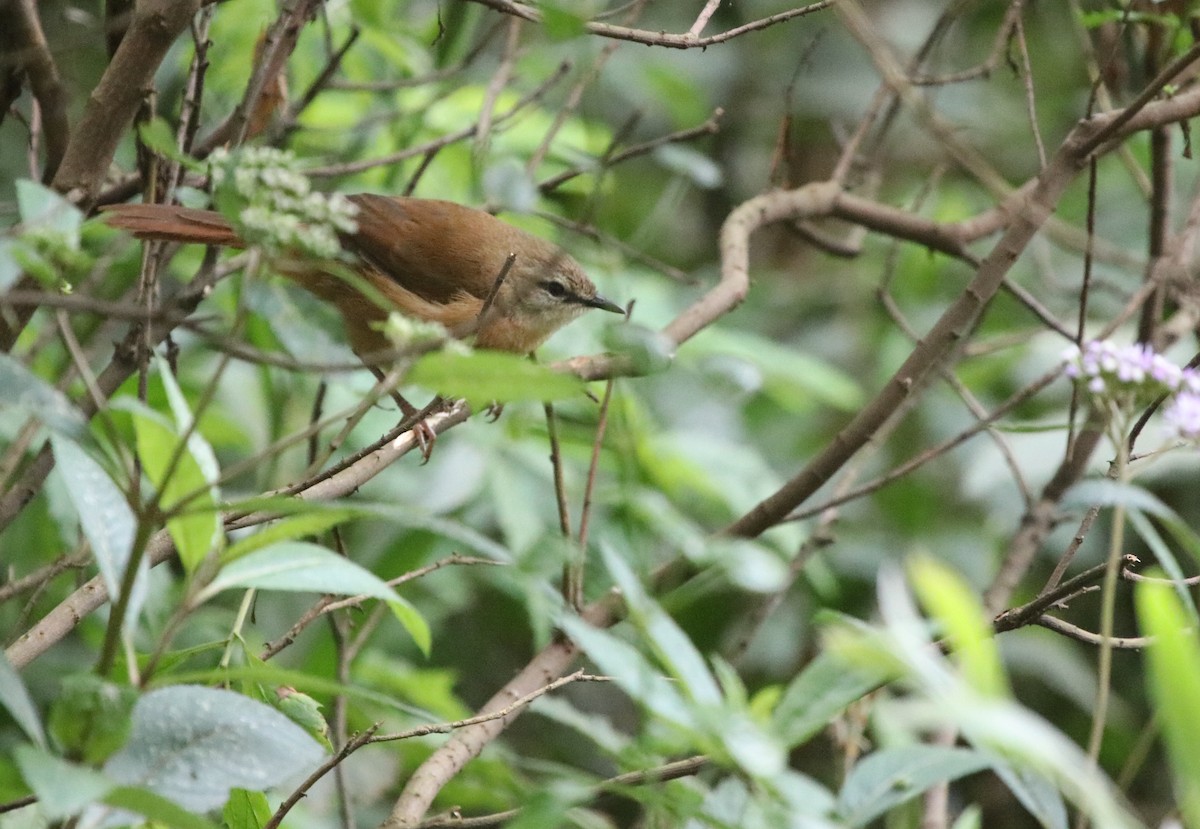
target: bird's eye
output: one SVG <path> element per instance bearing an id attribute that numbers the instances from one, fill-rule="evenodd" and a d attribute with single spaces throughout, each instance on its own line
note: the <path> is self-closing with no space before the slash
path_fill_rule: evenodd
<path id="1" fill-rule="evenodd" d="M 552 280 L 548 280 L 542 283 L 543 289 L 551 296 L 555 298 L 561 298 L 565 296 L 567 292 L 566 287 L 560 282 Z"/>

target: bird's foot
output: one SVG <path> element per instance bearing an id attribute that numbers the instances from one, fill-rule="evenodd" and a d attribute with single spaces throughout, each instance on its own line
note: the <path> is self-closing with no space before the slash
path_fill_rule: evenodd
<path id="1" fill-rule="evenodd" d="M 434 414 L 442 411 L 445 406 L 445 402 L 441 397 L 437 397 L 423 409 L 419 410 L 398 393 L 393 393 L 393 397 L 401 409 L 403 416 L 401 426 L 407 428 L 412 434 L 422 457 L 422 465 L 427 464 L 430 458 L 438 435 L 429 424 L 427 419 Z"/>

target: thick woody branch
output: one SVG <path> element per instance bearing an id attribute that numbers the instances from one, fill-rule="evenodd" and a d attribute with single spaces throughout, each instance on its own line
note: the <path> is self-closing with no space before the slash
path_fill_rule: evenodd
<path id="1" fill-rule="evenodd" d="M 201 6 L 200 0 L 144 0 L 137 4 L 129 29 L 100 81 L 90 95 L 88 103 L 67 147 L 62 163 L 52 185 L 61 192 L 70 193 L 76 203 L 90 206 L 121 140 L 138 109 L 145 93 L 152 88 L 154 75 L 170 47 Z"/>
<path id="2" fill-rule="evenodd" d="M 41 26 L 34 0 L 9 0 L 0 3 L 0 57 L 0 85 L 7 91 L 0 103 L 0 124 L 4 118 L 10 104 L 19 94 L 22 75 L 26 78 L 39 107 L 45 144 L 44 180 L 49 181 L 53 178 L 67 147 L 69 132 L 67 109 L 67 95 Z"/>

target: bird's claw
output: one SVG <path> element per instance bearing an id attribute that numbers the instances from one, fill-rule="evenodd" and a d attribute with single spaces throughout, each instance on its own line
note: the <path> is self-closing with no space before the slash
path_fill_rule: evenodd
<path id="1" fill-rule="evenodd" d="M 437 438 L 437 434 L 424 418 L 413 423 L 410 430 L 422 457 L 421 465 L 428 464 Z"/>

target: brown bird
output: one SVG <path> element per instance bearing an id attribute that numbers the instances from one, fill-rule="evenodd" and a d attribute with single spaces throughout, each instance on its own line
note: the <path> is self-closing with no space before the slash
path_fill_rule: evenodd
<path id="1" fill-rule="evenodd" d="M 623 309 L 601 296 L 577 262 L 562 249 L 479 210 L 447 201 L 360 194 L 347 197 L 358 207 L 356 232 L 341 235 L 341 243 L 368 289 L 365 293 L 318 261 L 276 262 L 276 269 L 340 311 L 351 348 L 378 377 L 392 345 L 379 328 L 393 309 L 419 319 L 441 323 L 455 338 L 473 335 L 475 347 L 521 353 L 533 352 L 550 335 L 591 307 L 622 314 Z M 135 204 L 106 206 L 106 222 L 139 238 L 235 247 L 246 245 L 230 222 L 217 212 L 176 206 Z M 436 435 L 422 421 L 413 425 L 424 458 L 428 458 Z M 418 410 L 395 391 L 392 395 L 407 418 Z"/>
<path id="2" fill-rule="evenodd" d="M 282 264 L 280 272 L 337 308 L 342 317 L 352 349 L 373 369 L 391 345 L 378 327 L 391 309 L 419 319 L 441 323 L 457 338 L 473 335 L 476 347 L 529 354 L 555 331 L 591 307 L 622 314 L 624 310 L 600 295 L 577 262 L 562 249 L 479 210 L 446 201 L 361 194 L 348 197 L 358 208 L 356 232 L 342 235 L 342 247 L 352 256 L 355 269 L 378 298 L 373 298 L 317 262 Z M 106 222 L 139 238 L 235 247 L 245 246 L 230 222 L 217 212 L 165 205 L 115 205 L 106 208 Z M 496 289 L 510 255 L 516 257 Z"/>

